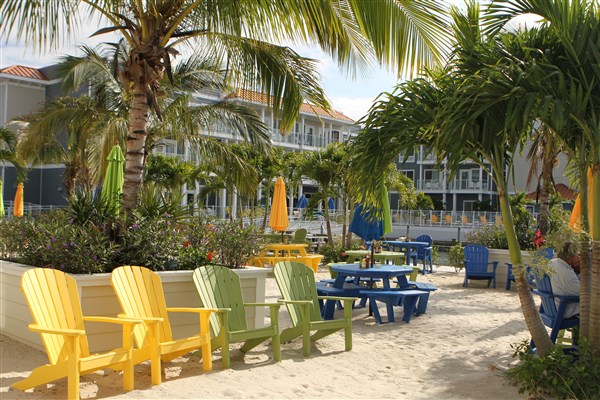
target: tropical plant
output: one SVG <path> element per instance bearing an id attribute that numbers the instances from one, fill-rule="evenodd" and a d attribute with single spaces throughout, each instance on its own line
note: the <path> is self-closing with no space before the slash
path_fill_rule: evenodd
<path id="1" fill-rule="evenodd" d="M 454 267 L 456 272 L 460 271 L 464 266 L 464 248 L 460 242 L 449 248 L 448 253 L 448 261 L 450 266 Z"/>
<path id="2" fill-rule="evenodd" d="M 220 221 L 215 224 L 211 237 L 210 248 L 214 255 L 213 263 L 226 266 L 230 268 L 240 268 L 246 265 L 248 261 L 258 254 L 261 248 L 262 242 L 261 230 L 257 226 L 250 225 L 246 227 L 239 227 L 239 223 L 232 221 Z"/>
<path id="3" fill-rule="evenodd" d="M 497 189 L 510 253 L 517 281 L 517 290 L 527 325 L 541 354 L 546 354 L 553 346 L 539 314 L 525 278 L 520 248 L 507 192 L 507 166 L 511 165 L 513 155 L 531 130 L 538 98 L 522 88 L 523 82 L 538 79 L 537 70 L 512 58 L 499 36 L 485 35 L 480 28 L 480 12 L 477 4 L 469 3 L 466 13 L 453 8 L 452 15 L 456 41 L 451 61 L 443 71 L 429 71 L 427 79 L 417 79 L 398 86 L 394 94 L 389 94 L 373 106 L 368 116 L 362 121 L 366 128 L 356 141 L 360 150 L 360 168 L 357 167 L 356 184 L 367 189 L 367 200 L 377 207 L 375 194 L 383 181 L 377 174 L 399 153 L 410 151 L 418 145 L 425 144 L 435 153 L 441 163 L 443 159 L 452 175 L 464 160 L 470 159 L 492 175 Z"/>
<path id="4" fill-rule="evenodd" d="M 71 28 L 90 16 L 97 17 L 108 25 L 97 31 L 97 35 L 112 32 L 120 34 L 130 48 L 126 62 L 118 73 L 131 96 L 131 108 L 125 167 L 124 208 L 131 209 L 136 205 L 142 180 L 146 144 L 148 117 L 153 110 L 160 119 L 163 74 L 172 79 L 172 59 L 179 53 L 175 47 L 195 40 L 194 50 L 213 55 L 218 64 L 226 60 L 230 70 L 229 79 L 236 86 L 246 88 L 259 87 L 268 95 L 276 118 L 281 117 L 281 130 L 286 131 L 292 127 L 303 100 L 328 108 L 328 104 L 315 76 L 316 62 L 299 56 L 289 47 L 269 44 L 276 41 L 317 44 L 345 67 L 363 66 L 373 60 L 395 67 L 399 73 L 412 73 L 423 65 L 434 63 L 446 36 L 442 17 L 443 9 L 433 0 L 415 2 L 411 0 L 366 2 L 355 1 L 342 3 L 335 2 L 297 1 L 272 2 L 238 1 L 233 4 L 227 1 L 201 2 L 190 0 L 66 0 L 58 2 L 40 2 L 36 0 L 8 0 L 0 3 L 0 13 L 3 17 L 3 37 L 12 34 L 38 46 L 55 45 L 71 32 Z"/>
<path id="5" fill-rule="evenodd" d="M 580 278 L 581 337 L 588 337 L 594 354 L 600 355 L 600 296 L 591 294 L 599 292 L 592 287 L 600 287 L 600 274 L 594 273 L 600 269 L 600 213 L 593 213 L 593 220 L 589 220 L 587 169 L 591 169 L 592 198 L 600 199 L 600 134 L 597 111 L 600 103 L 599 71 L 594 67 L 600 60 L 600 56 L 596 51 L 600 30 L 599 6 L 596 1 L 577 0 L 572 2 L 533 0 L 525 0 L 515 3 L 503 1 L 490 6 L 491 30 L 500 29 L 514 17 L 524 14 L 534 14 L 542 17 L 545 23 L 533 32 L 534 39 L 545 44 L 541 52 L 531 45 L 534 62 L 547 78 L 540 81 L 530 89 L 539 95 L 547 106 L 539 119 L 555 132 L 562 140 L 564 147 L 577 165 L 580 185 L 582 227 L 585 232 L 591 232 L 592 238 L 591 253 L 589 238 L 582 234 L 581 242 L 582 260 Z"/>
<path id="6" fill-rule="evenodd" d="M 130 50 L 122 40 L 115 44 L 108 44 L 94 48 L 82 47 L 83 57 L 67 56 L 56 66 L 63 79 L 63 90 L 70 93 L 87 86 L 91 96 L 57 98 L 47 103 L 37 112 L 21 118 L 28 123 L 25 137 L 19 144 L 19 153 L 33 164 L 48 162 L 66 163 L 65 184 L 70 195 L 78 184 L 86 189 L 102 181 L 107 164 L 107 155 L 115 142 L 125 143 L 128 131 L 127 125 L 130 114 L 130 96 L 117 75 L 119 66 L 123 66 Z M 218 120 L 220 125 L 251 141 L 261 149 L 265 147 L 267 139 L 266 127 L 254 110 L 227 100 L 205 105 L 191 105 L 192 92 L 205 89 L 214 90 L 225 90 L 226 72 L 197 54 L 178 63 L 173 69 L 171 81 L 165 78 L 162 84 L 163 95 L 160 99 L 161 119 L 153 116 L 148 120 L 148 129 L 144 153 L 149 154 L 166 138 L 189 143 L 189 154 L 203 159 L 206 163 L 226 164 L 239 175 L 245 167 L 236 156 L 230 153 L 226 145 L 217 140 L 200 135 L 200 131 L 210 128 L 213 121 Z M 157 178 L 152 171 L 149 179 Z M 161 163 L 165 168 L 168 160 Z M 158 182 L 164 187 L 167 182 Z M 184 182 L 170 182 L 178 185 Z"/>
<path id="7" fill-rule="evenodd" d="M 15 167 L 17 175 L 17 181 L 21 182 L 25 181 L 27 174 L 27 168 L 20 160 L 17 155 L 17 137 L 15 133 L 9 129 L 5 128 L 0 128 L 0 164 L 4 166 L 5 163 L 11 163 Z M 0 185 L 2 182 L 0 178 Z"/>

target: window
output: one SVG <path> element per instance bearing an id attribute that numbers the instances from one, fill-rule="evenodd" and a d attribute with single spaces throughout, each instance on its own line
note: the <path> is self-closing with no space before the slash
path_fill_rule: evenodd
<path id="1" fill-rule="evenodd" d="M 414 181 L 414 170 L 401 170 L 400 172 L 402 173 L 409 178 Z"/>
<path id="2" fill-rule="evenodd" d="M 331 137 L 332 141 L 336 142 L 340 142 L 340 132 L 337 130 L 332 130 L 331 133 Z"/>
<path id="3" fill-rule="evenodd" d="M 473 211 L 475 201 L 473 200 L 467 200 L 463 201 L 463 211 Z"/>

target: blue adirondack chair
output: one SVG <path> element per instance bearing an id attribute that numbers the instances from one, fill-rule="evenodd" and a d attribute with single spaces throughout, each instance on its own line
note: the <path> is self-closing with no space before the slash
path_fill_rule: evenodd
<path id="1" fill-rule="evenodd" d="M 535 276 L 536 288 L 533 292 L 541 297 L 541 302 L 539 311 L 543 321 L 547 327 L 551 328 L 550 339 L 555 343 L 560 330 L 572 328 L 579 325 L 579 316 L 568 318 L 564 317 L 567 305 L 571 303 L 579 303 L 579 297 L 575 296 L 563 296 L 554 294 L 552 289 L 550 277 L 545 274 L 543 277 Z M 532 338 L 530 346 L 534 349 L 535 345 Z"/>
<path id="2" fill-rule="evenodd" d="M 464 286 L 468 288 L 468 280 L 488 280 L 488 288 L 492 282 L 493 284 L 493 288 L 496 288 L 496 272 L 498 261 L 488 262 L 488 256 L 489 252 L 487 247 L 477 244 L 469 244 L 464 247 L 464 253 L 465 279 Z"/>
<path id="3" fill-rule="evenodd" d="M 433 240 L 431 236 L 427 235 L 421 235 L 414 240 L 417 242 L 426 242 L 430 245 L 426 247 L 419 247 L 417 253 L 412 255 L 413 265 L 417 266 L 418 260 L 421 260 L 423 266 L 422 270 L 422 274 L 431 273 L 433 272 L 432 261 L 432 248 Z M 429 266 L 427 269 L 427 262 L 429 262 Z"/>
<path id="4" fill-rule="evenodd" d="M 512 282 L 516 282 L 515 277 L 513 273 L 513 263 L 506 263 L 507 267 L 507 274 L 506 285 L 505 289 L 510 291 Z M 538 251 L 538 254 L 548 259 L 552 259 L 554 255 L 554 249 L 550 248 L 545 248 Z M 534 277 L 530 273 L 531 268 L 527 266 L 526 273 L 526 277 L 530 285 L 533 286 L 534 284 Z"/>

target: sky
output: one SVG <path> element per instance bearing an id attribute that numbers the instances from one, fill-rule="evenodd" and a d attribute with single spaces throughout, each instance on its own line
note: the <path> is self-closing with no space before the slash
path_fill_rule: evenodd
<path id="1" fill-rule="evenodd" d="M 305 46 L 293 46 L 300 55 L 320 60 L 320 72 L 324 89 L 334 109 L 343 113 L 352 119 L 357 120 L 367 113 L 373 102 L 382 92 L 390 92 L 398 82 L 396 75 L 382 68 L 374 67 L 371 71 L 360 76 L 353 80 L 340 70 L 336 63 L 319 49 Z M 92 23 L 88 23 L 84 28 L 75 34 L 75 38 L 66 45 L 54 50 L 40 51 L 28 48 L 12 39 L 7 42 L 0 42 L 0 69 L 9 66 L 18 64 L 38 68 L 56 63 L 65 54 L 76 55 L 78 45 L 85 44 L 94 45 L 111 39 L 106 35 L 89 39 L 90 34 L 99 28 Z M 464 0 L 444 0 L 449 5 L 464 6 Z"/>

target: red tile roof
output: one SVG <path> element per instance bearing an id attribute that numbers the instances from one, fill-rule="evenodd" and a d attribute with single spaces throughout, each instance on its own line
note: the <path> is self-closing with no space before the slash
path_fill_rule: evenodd
<path id="1" fill-rule="evenodd" d="M 320 107 L 306 103 L 302 103 L 300 110 L 301 112 L 313 114 L 320 116 L 331 118 L 348 122 L 355 123 L 355 121 L 336 110 L 327 111 Z M 259 92 L 243 89 L 238 89 L 226 97 L 228 98 L 237 98 L 261 104 L 269 104 L 270 100 L 269 96 Z"/>
<path id="2" fill-rule="evenodd" d="M 47 81 L 49 79 L 41 71 L 35 68 L 24 66 L 18 65 L 14 65 L 1 69 L 0 68 L 0 73 L 17 76 L 21 77 Z"/>
<path id="3" fill-rule="evenodd" d="M 555 184 L 555 189 L 558 195 L 564 200 L 574 200 L 578 197 L 578 192 L 566 185 L 561 183 Z M 536 191 L 526 194 L 526 198 L 530 200 L 536 200 Z"/>

